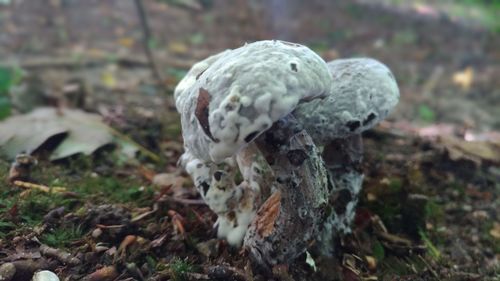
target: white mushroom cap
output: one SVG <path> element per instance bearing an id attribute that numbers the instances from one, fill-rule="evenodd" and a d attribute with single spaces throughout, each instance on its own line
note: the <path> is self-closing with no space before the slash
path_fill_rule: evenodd
<path id="1" fill-rule="evenodd" d="M 279 41 L 259 41 L 212 57 L 194 66 L 190 72 L 180 83 L 175 92 L 176 105 L 181 117 L 185 147 L 197 158 L 207 161 L 219 162 L 231 156 L 266 130 L 276 121 L 294 110 L 300 101 L 310 100 L 327 94 L 332 84 L 332 79 L 325 62 L 316 54 L 305 46 Z"/>
<path id="2" fill-rule="evenodd" d="M 184 107 L 184 102 L 188 99 L 189 95 L 184 93 L 190 90 L 197 81 L 200 75 L 219 58 L 231 51 L 232 50 L 226 50 L 219 53 L 211 56 L 193 65 L 183 78 L 177 85 L 174 91 L 174 98 L 176 103 L 176 107 L 179 111 L 181 113 L 180 109 Z"/>
<path id="3" fill-rule="evenodd" d="M 317 144 L 324 144 L 336 138 L 342 138 L 354 134 L 358 134 L 373 127 L 387 116 L 399 101 L 399 90 L 395 79 L 388 67 L 376 60 L 367 58 L 358 58 L 356 59 L 339 59 L 328 63 L 328 67 L 333 78 L 333 82 L 330 94 L 323 99 L 318 99 L 300 105 L 293 114 L 305 128 Z"/>

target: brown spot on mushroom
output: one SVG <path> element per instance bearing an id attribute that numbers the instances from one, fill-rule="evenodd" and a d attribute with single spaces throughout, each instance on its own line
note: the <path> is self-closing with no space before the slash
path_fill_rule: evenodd
<path id="1" fill-rule="evenodd" d="M 280 212 L 281 202 L 281 192 L 277 191 L 270 196 L 263 204 L 257 213 L 257 215 L 254 221 L 255 227 L 259 235 L 264 238 L 270 235 L 274 230 L 274 226 Z"/>
<path id="2" fill-rule="evenodd" d="M 298 72 L 297 65 L 296 63 L 291 63 L 290 66 L 292 71 L 297 72 Z"/>
<path id="3" fill-rule="evenodd" d="M 227 215 L 227 219 L 232 222 L 235 222 L 236 224 L 236 213 L 234 211 L 230 211 Z"/>
<path id="4" fill-rule="evenodd" d="M 215 139 L 214 138 L 210 132 L 209 119 L 209 105 L 211 98 L 211 97 L 208 91 L 203 88 L 200 88 L 198 97 L 197 101 L 197 105 L 195 111 L 195 115 L 199 122 L 202 128 L 205 133 L 212 141 L 217 142 L 219 141 Z"/>

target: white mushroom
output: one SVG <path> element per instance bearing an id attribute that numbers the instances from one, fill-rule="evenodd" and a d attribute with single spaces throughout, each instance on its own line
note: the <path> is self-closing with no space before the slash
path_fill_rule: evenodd
<path id="1" fill-rule="evenodd" d="M 354 219 L 358 196 L 362 186 L 363 176 L 360 166 L 362 158 L 362 146 L 361 133 L 373 127 L 386 117 L 396 105 L 399 99 L 399 90 L 393 74 L 385 65 L 373 59 L 363 58 L 357 59 L 339 59 L 328 63 L 328 67 L 333 78 L 332 89 L 324 99 L 301 104 L 293 114 L 301 122 L 318 146 L 324 147 L 323 156 L 333 188 L 330 197 L 332 209 L 331 215 L 327 218 L 324 224 L 324 230 L 318 238 L 318 248 L 324 256 L 333 254 L 333 238 L 351 231 L 350 225 Z"/>
<path id="2" fill-rule="evenodd" d="M 294 112 L 294 116 L 301 122 L 316 143 L 323 145 L 334 139 L 347 137 L 358 134 L 375 126 L 389 114 L 398 102 L 399 98 L 399 90 L 394 75 L 385 65 L 373 59 L 365 58 L 341 59 L 332 61 L 327 64 L 333 79 L 331 90 L 324 99 L 317 99 L 310 102 L 301 104 Z"/>
<path id="3" fill-rule="evenodd" d="M 318 241 L 317 246 L 322 254 L 331 256 L 334 236 L 349 232 L 363 178 L 360 168 L 362 153 L 361 133 L 374 126 L 388 115 L 399 99 L 399 91 L 393 75 L 386 66 L 373 59 L 351 59 L 334 61 L 327 64 L 305 46 L 279 41 L 262 41 L 249 44 L 234 50 L 228 50 L 195 64 L 175 90 L 176 107 L 181 115 L 185 152 L 179 162 L 190 175 L 205 202 L 218 216 L 216 224 L 219 238 L 226 238 L 231 245 L 240 246 L 243 239 L 255 261 L 265 267 L 289 261 L 303 253 L 313 239 Z M 233 182 L 238 167 L 244 180 L 238 185 Z M 333 209 L 331 215 L 325 216 L 329 209 Z"/>
<path id="4" fill-rule="evenodd" d="M 273 123 L 293 111 L 299 102 L 323 96 L 328 92 L 331 86 L 331 77 L 325 62 L 313 52 L 305 46 L 279 41 L 261 41 L 245 45 L 239 49 L 225 51 L 194 65 L 175 90 L 176 107 L 181 115 L 185 152 L 179 162 L 192 177 L 200 193 L 209 206 L 218 216 L 216 224 L 219 237 L 228 239 L 229 244 L 240 246 L 248 226 L 262 200 L 262 184 L 271 172 L 266 162 L 255 148 L 249 146 L 257 137 L 271 127 Z M 235 163 L 236 159 L 244 180 L 239 186 L 234 185 Z M 264 194 L 268 197 L 271 189 L 268 185 Z M 249 155 L 248 151 L 256 152 Z"/>
<path id="5" fill-rule="evenodd" d="M 47 270 L 42 270 L 44 271 L 39 271 L 35 273 L 32 279 L 32 281 L 58 281 L 60 280 L 56 274 L 52 272 Z"/>

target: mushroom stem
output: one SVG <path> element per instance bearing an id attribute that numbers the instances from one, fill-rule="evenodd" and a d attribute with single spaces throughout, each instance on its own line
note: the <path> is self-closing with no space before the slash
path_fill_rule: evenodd
<path id="1" fill-rule="evenodd" d="M 257 266 L 267 270 L 278 264 L 288 263 L 301 254 L 305 252 L 310 243 L 315 239 L 324 220 L 329 194 L 327 173 L 320 153 L 307 132 L 303 130 L 293 117 L 290 116 L 275 123 L 273 127 L 256 140 L 258 147 L 262 151 L 275 174 L 275 181 L 277 189 L 260 208 L 245 237 L 244 244 L 249 251 L 252 259 Z"/>
<path id="2" fill-rule="evenodd" d="M 248 182 L 250 186 L 260 194 L 260 199 L 257 203 L 257 209 L 261 203 L 271 196 L 275 189 L 272 183 L 274 182 L 275 176 L 270 166 L 267 162 L 264 156 L 255 143 L 252 143 L 241 149 L 239 153 L 236 156 L 236 160 L 244 181 Z"/>
<path id="3" fill-rule="evenodd" d="M 193 180 L 195 186 L 203 199 L 208 206 L 218 217 L 214 226 L 217 230 L 218 237 L 227 239 L 230 244 L 236 246 L 240 246 L 249 224 L 254 215 L 257 208 L 254 202 L 258 201 L 258 191 L 253 190 L 251 186 L 245 181 L 236 186 L 234 179 L 236 172 L 236 167 L 231 159 L 227 159 L 226 163 L 218 164 L 211 162 L 203 161 L 195 157 L 187 150 L 180 159 L 179 164 L 184 167 Z"/>
<path id="4" fill-rule="evenodd" d="M 329 215 L 326 219 L 319 237 L 315 248 L 320 254 L 331 257 L 334 253 L 335 239 L 340 235 L 351 232 L 351 224 L 355 215 L 355 210 L 358 200 L 358 194 L 362 188 L 363 175 L 361 168 L 363 150 L 361 134 L 356 134 L 348 137 L 336 139 L 325 145 L 323 152 L 323 156 L 332 188 L 329 197 L 329 205 L 333 208 Z"/>

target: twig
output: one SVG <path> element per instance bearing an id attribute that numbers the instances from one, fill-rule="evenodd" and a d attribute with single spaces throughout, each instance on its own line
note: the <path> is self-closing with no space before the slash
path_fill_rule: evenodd
<path id="1" fill-rule="evenodd" d="M 62 187 L 49 187 L 44 185 L 36 184 L 28 182 L 16 180 L 16 181 L 13 182 L 16 186 L 27 189 L 35 189 L 40 191 L 49 193 L 51 192 L 60 193 L 66 191 L 66 188 Z"/>
<path id="2" fill-rule="evenodd" d="M 46 256 L 49 257 L 55 258 L 64 264 L 74 265 L 78 265 L 81 261 L 78 258 L 74 257 L 69 253 L 60 249 L 50 247 L 44 244 L 41 244 L 39 249 L 41 254 Z"/>
<path id="3" fill-rule="evenodd" d="M 142 0 L 134 0 L 138 13 L 140 20 L 142 30 L 143 34 L 143 46 L 153 75 L 157 81 L 166 94 L 167 90 L 164 81 L 155 62 L 152 50 L 150 45 L 151 39 L 151 32 L 146 13 Z"/>

